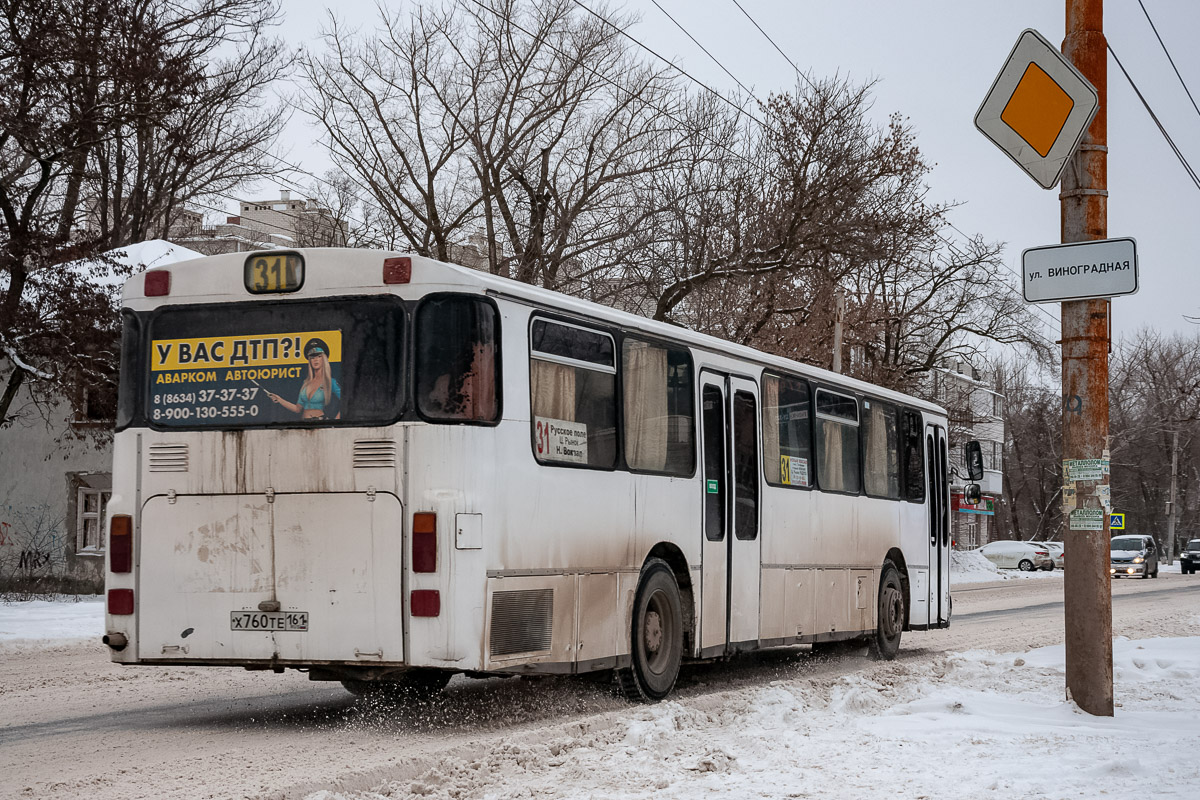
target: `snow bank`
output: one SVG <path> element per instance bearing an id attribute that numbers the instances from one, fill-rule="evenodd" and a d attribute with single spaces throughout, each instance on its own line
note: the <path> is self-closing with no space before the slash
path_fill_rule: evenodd
<path id="1" fill-rule="evenodd" d="M 27 601 L 0 603 L 0 652 L 52 646 L 67 641 L 96 638 L 97 642 L 104 633 L 104 604 L 102 596 L 88 596 L 78 601 Z"/>
<path id="2" fill-rule="evenodd" d="M 1091 717 L 1064 699 L 1064 653 L 1061 645 L 1014 655 L 973 651 L 935 659 L 875 665 L 828 682 L 800 674 L 767 687 L 632 708 L 618 724 L 591 733 L 586 723 L 566 727 L 557 738 L 516 737 L 466 760 L 449 758 L 413 780 L 389 783 L 367 793 L 315 792 L 307 800 L 365 800 L 381 797 L 462 798 L 563 797 L 628 798 L 771 798 L 802 797 L 878 799 L 996 797 L 1078 798 L 1107 790 L 1115 796 L 1134 796 L 1144 786 L 1158 798 L 1200 797 L 1200 774 L 1189 763 L 1200 742 L 1200 667 L 1200 638 L 1114 641 L 1118 706 L 1115 718 Z"/>

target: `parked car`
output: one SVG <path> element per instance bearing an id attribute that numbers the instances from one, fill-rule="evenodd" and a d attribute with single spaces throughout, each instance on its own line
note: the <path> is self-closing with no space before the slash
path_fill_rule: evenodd
<path id="1" fill-rule="evenodd" d="M 1028 572 L 1038 569 L 1051 570 L 1055 567 L 1048 550 L 1042 546 L 1043 543 L 1033 543 L 1021 541 L 995 541 L 979 548 L 978 552 L 998 567 L 1003 568 L 1013 568 Z"/>
<path id="2" fill-rule="evenodd" d="M 1200 539 L 1192 539 L 1187 542 L 1185 546 L 1181 549 L 1180 556 L 1181 570 L 1183 574 L 1195 574 L 1200 564 Z"/>
<path id="3" fill-rule="evenodd" d="M 1043 546 L 1048 550 L 1056 568 L 1061 569 L 1065 568 L 1065 547 L 1064 543 L 1055 541 L 1039 542 L 1038 544 Z"/>
<path id="4" fill-rule="evenodd" d="M 1158 551 L 1152 536 L 1146 535 L 1130 535 L 1126 534 L 1112 538 L 1110 544 L 1110 575 L 1118 577 L 1138 575 L 1143 578 L 1158 577 L 1159 567 Z"/>

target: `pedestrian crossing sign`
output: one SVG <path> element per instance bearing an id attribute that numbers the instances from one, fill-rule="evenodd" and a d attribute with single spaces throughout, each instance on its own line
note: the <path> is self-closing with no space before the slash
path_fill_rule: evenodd
<path id="1" fill-rule="evenodd" d="M 1123 530 L 1125 527 L 1125 517 L 1124 513 L 1110 513 L 1110 529 L 1115 530 Z"/>

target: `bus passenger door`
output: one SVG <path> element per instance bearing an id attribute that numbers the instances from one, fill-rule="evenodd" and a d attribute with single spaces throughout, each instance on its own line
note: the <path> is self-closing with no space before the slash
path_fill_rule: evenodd
<path id="1" fill-rule="evenodd" d="M 759 519 L 758 396 L 753 381 L 704 372 L 701 377 L 704 528 L 703 532 L 700 625 L 700 647 L 703 657 L 726 653 L 730 643 L 759 641 Z"/>
<path id="2" fill-rule="evenodd" d="M 729 643 L 734 646 L 747 643 L 756 646 L 759 639 L 761 542 L 759 534 L 760 479 L 758 390 L 754 382 L 733 376 L 730 380 L 731 397 L 729 418 L 732 424 L 730 432 L 731 474 L 733 491 L 731 536 L 729 538 Z"/>
<path id="3" fill-rule="evenodd" d="M 950 533 L 947 449 L 946 433 L 943 427 L 930 425 L 926 429 L 926 454 L 929 500 L 929 559 L 930 569 L 929 592 L 929 627 L 943 627 L 948 624 L 950 615 Z"/>

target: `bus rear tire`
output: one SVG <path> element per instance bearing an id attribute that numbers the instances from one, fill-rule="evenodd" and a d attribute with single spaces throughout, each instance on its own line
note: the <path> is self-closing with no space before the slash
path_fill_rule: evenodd
<path id="1" fill-rule="evenodd" d="M 893 563 L 889 560 L 884 562 L 881 576 L 878 603 L 876 631 L 870 636 L 868 644 L 871 657 L 880 660 L 894 660 L 898 654 L 905 618 L 905 603 L 902 583 L 899 572 Z"/>
<path id="2" fill-rule="evenodd" d="M 391 701 L 427 699 L 441 692 L 449 682 L 452 673 L 444 670 L 413 668 L 391 677 L 373 680 L 353 679 L 341 680 L 342 684 L 349 692 L 357 697 L 386 699 Z"/>
<path id="3" fill-rule="evenodd" d="M 645 702 L 656 702 L 665 698 L 673 688 L 678 677 L 683 651 L 683 620 L 681 594 L 673 572 L 667 562 L 653 557 L 643 567 L 634 602 L 631 630 L 631 666 L 617 671 L 618 682 L 624 695 L 631 700 Z"/>

